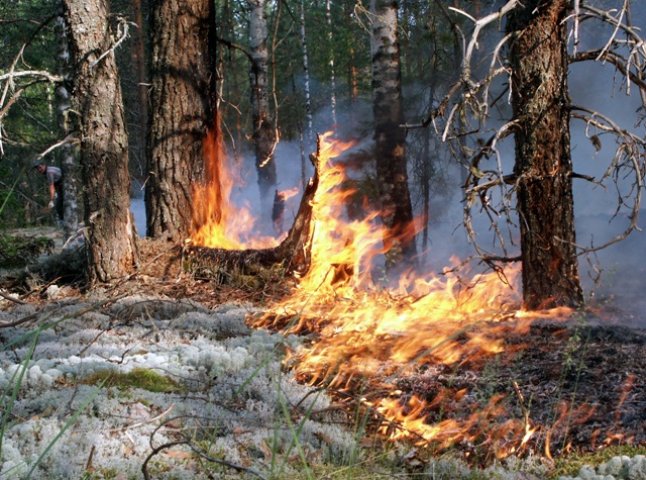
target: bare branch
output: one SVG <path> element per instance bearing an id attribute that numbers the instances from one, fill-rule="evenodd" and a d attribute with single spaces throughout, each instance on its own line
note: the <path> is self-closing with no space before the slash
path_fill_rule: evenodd
<path id="1" fill-rule="evenodd" d="M 97 59 L 90 63 L 90 70 L 94 69 L 102 60 L 110 54 L 114 54 L 114 52 L 129 35 L 129 22 L 125 18 L 121 17 L 117 17 L 118 21 L 117 29 L 117 33 L 120 35 L 116 42 L 106 51 L 97 58 Z"/>
<path id="2" fill-rule="evenodd" d="M 595 61 L 607 61 L 613 64 L 623 75 L 627 77 L 643 91 L 646 92 L 646 81 L 642 76 L 642 71 L 635 72 L 630 70 L 626 60 L 622 57 L 611 51 L 603 52 L 600 50 L 593 50 L 595 51 L 580 52 L 570 57 L 570 62 L 577 62 L 594 60 Z"/>

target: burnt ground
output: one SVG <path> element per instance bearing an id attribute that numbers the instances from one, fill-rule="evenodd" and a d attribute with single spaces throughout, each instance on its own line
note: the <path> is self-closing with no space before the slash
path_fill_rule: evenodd
<path id="1" fill-rule="evenodd" d="M 469 453 L 487 457 L 496 455 L 496 450 L 516 443 L 524 432 L 525 418 L 536 431 L 524 449 L 554 456 L 572 450 L 595 450 L 605 445 L 618 444 L 646 445 L 646 331 L 622 326 L 594 325 L 582 319 L 564 324 L 553 321 L 538 321 L 531 326 L 527 334 L 508 334 L 505 339 L 508 348 L 506 352 L 477 362 L 466 362 L 457 366 L 421 365 L 415 373 L 399 380 L 396 384 L 405 400 L 414 394 L 432 404 L 424 411 L 428 424 L 452 418 L 466 424 L 471 419 L 474 411 L 490 411 L 469 428 L 470 438 L 461 440 L 457 446 Z M 508 445 L 493 438 L 492 432 L 501 433 L 505 426 L 509 427 Z"/>
<path id="2" fill-rule="evenodd" d="M 646 332 L 633 317 L 628 326 L 621 325 L 623 312 L 613 307 L 610 300 L 602 309 L 593 313 L 582 313 L 566 323 L 548 320 L 535 321 L 527 333 L 514 333 L 511 327 L 505 336 L 506 350 L 500 354 L 476 361 L 467 360 L 452 366 L 423 363 L 397 378 L 367 380 L 356 392 L 337 392 L 337 398 L 351 410 L 361 397 L 371 398 L 385 393 L 383 380 L 398 389 L 397 396 L 403 406 L 414 395 L 429 402 L 422 413 L 428 424 L 455 419 L 468 432 L 451 445 L 478 462 L 487 463 L 503 451 L 521 453 L 530 451 L 554 456 L 573 450 L 596 450 L 606 445 L 619 444 L 646 445 Z M 225 284 L 215 285 L 207 279 L 194 279 L 181 271 L 182 259 L 179 247 L 162 241 L 142 240 L 140 270 L 132 277 L 105 287 L 102 293 L 108 297 L 147 292 L 174 298 L 190 298 L 210 308 L 228 302 L 246 301 L 261 307 L 286 294 L 290 283 L 276 278 L 264 279 L 237 277 Z M 23 284 L 18 288 L 14 277 L 10 286 L 5 279 L 1 287 L 20 293 L 19 301 L 44 303 L 51 300 L 48 287 L 54 280 L 45 280 L 39 285 Z M 82 296 L 84 292 L 76 285 L 58 289 L 56 298 Z M 529 442 L 519 448 L 526 426 L 534 430 Z M 426 443 L 431 450 L 443 450 L 444 444 Z M 381 419 L 375 414 L 371 425 L 378 427 Z M 387 430 L 394 431 L 400 427 L 393 423 Z M 409 438 L 414 442 L 421 440 L 413 435 Z"/>

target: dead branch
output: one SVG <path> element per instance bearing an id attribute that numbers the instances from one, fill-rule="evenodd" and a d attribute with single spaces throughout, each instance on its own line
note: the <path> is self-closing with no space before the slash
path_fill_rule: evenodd
<path id="1" fill-rule="evenodd" d="M 1 290 L 0 291 L 0 296 L 5 299 L 11 302 L 21 305 L 25 305 L 27 303 L 21 300 L 6 294 Z"/>
<path id="2" fill-rule="evenodd" d="M 486 141 L 477 140 L 475 147 L 451 149 L 469 171 L 464 185 L 465 199 L 463 221 L 468 238 L 480 259 L 486 263 L 514 257 L 506 253 L 504 229 L 512 241 L 515 228 L 513 197 L 521 179 L 512 174 L 504 174 L 501 154 L 496 146 L 498 141 L 514 133 L 516 119 L 495 128 Z M 476 79 L 472 68 L 484 29 L 521 6 L 521 2 L 509 0 L 499 9 L 477 19 L 455 6 L 447 8 L 473 23 L 473 30 L 465 41 L 460 79 L 452 85 L 436 107 L 421 122 L 402 125 L 406 128 L 434 127 L 440 134 L 443 142 L 464 141 L 463 131 L 482 135 L 490 121 L 490 109 L 506 93 L 510 94 L 512 86 L 500 88 L 501 92 L 492 92 L 494 80 L 502 75 L 511 75 L 508 64 L 502 56 L 503 48 L 511 38 L 509 34 L 502 37 L 490 51 L 481 53 L 488 61 L 489 69 Z M 630 24 L 630 1 L 623 0 L 617 10 L 603 10 L 577 0 L 572 3 L 570 14 L 563 22 L 569 22 L 574 45 L 569 62 L 593 61 L 612 64 L 626 81 L 626 92 L 630 93 L 631 84 L 637 85 L 646 106 L 646 78 L 643 67 L 646 63 L 646 43 L 641 36 L 641 32 Z M 630 203 L 630 226 L 620 235 L 601 245 L 590 247 L 577 246 L 579 254 L 597 251 L 623 239 L 632 231 L 638 229 L 637 220 L 644 182 L 646 142 L 636 134 L 621 128 L 609 118 L 595 112 L 572 106 L 571 117 L 585 122 L 587 135 L 599 150 L 599 135 L 612 135 L 617 139 L 618 145 L 604 175 L 599 179 L 581 172 L 571 172 L 571 178 L 579 178 L 604 187 L 605 180 L 612 180 L 618 191 L 618 209 Z M 603 46 L 595 50 L 577 51 L 580 40 L 580 23 L 594 21 L 608 25 L 612 29 Z M 481 247 L 472 223 L 473 210 L 476 206 L 488 218 L 495 245 L 505 253 L 502 257 Z M 620 175 L 630 175 L 634 178 L 632 187 L 623 191 L 618 187 Z M 496 165 L 486 169 L 480 165 L 484 159 L 493 159 Z M 439 129 L 437 124 L 440 119 L 444 123 Z"/>
<path id="3" fill-rule="evenodd" d="M 117 17 L 118 22 L 117 27 L 117 33 L 119 36 L 114 44 L 110 48 L 100 55 L 97 59 L 90 63 L 90 70 L 94 69 L 102 60 L 110 54 L 114 54 L 114 51 L 125 41 L 129 34 L 129 23 L 124 17 Z"/>
<path id="4" fill-rule="evenodd" d="M 580 52 L 570 57 L 570 62 L 572 63 L 584 61 L 606 61 L 612 64 L 627 78 L 639 87 L 642 91 L 646 92 L 646 81 L 642 76 L 641 70 L 637 72 L 629 70 L 629 66 L 626 60 L 615 52 L 603 51 L 599 49 L 597 50 L 584 52 Z"/>

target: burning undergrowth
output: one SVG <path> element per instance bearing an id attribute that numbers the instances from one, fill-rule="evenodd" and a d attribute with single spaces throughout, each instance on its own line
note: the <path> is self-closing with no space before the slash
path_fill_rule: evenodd
<path id="1" fill-rule="evenodd" d="M 309 266 L 290 296 L 273 305 L 266 314 L 250 319 L 250 325 L 310 335 L 310 343 L 293 352 L 287 363 L 301 382 L 324 387 L 353 409 L 358 405 L 371 413 L 374 431 L 393 440 L 403 440 L 438 451 L 458 446 L 472 460 L 485 463 L 514 454 L 540 452 L 549 457 L 576 448 L 593 448 L 614 443 L 643 443 L 646 428 L 644 376 L 645 336 L 640 332 L 620 336 L 602 327 L 586 326 L 585 314 L 562 309 L 533 313 L 519 310 L 520 301 L 513 287 L 518 270 L 466 276 L 452 266 L 439 276 L 402 275 L 396 287 L 385 288 L 380 271 L 374 267 L 376 258 L 383 254 L 383 241 L 388 235 L 376 220 L 376 212 L 359 221 L 348 219 L 343 205 L 356 192 L 339 186 L 350 184 L 342 164 L 333 160 L 353 144 L 334 140 L 326 133 L 320 146 L 318 188 L 312 202 L 311 239 L 309 245 Z M 199 240 L 196 235 L 195 244 L 228 247 Z M 222 212 L 214 223 L 224 226 Z"/>

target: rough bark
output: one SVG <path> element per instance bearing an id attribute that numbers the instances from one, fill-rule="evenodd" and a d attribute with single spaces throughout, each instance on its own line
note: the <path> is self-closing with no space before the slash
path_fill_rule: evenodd
<path id="1" fill-rule="evenodd" d="M 106 0 L 64 0 L 65 16 L 69 28 L 70 44 L 76 70 L 73 98 L 73 104 L 80 120 L 81 146 L 81 167 L 85 209 L 84 216 L 87 233 L 88 283 L 107 282 L 123 276 L 132 271 L 137 259 L 134 224 L 129 209 L 129 198 L 128 149 L 120 85 L 113 50 L 113 36 L 108 23 L 108 8 Z"/>
<path id="2" fill-rule="evenodd" d="M 252 62 L 249 75 L 250 82 L 253 130 L 253 136 L 261 204 L 263 208 L 263 216 L 269 218 L 271 211 L 271 202 L 273 191 L 277 183 L 276 170 L 273 153 L 276 140 L 274 121 L 269 108 L 269 87 L 267 38 L 268 34 L 265 7 L 265 0 L 248 0 L 248 4 L 251 10 L 249 24 L 249 37 L 250 51 Z"/>
<path id="3" fill-rule="evenodd" d="M 57 111 L 57 119 L 60 132 L 62 137 L 68 137 L 72 132 L 72 128 L 70 116 L 71 106 L 71 96 L 70 91 L 72 86 L 70 54 L 65 19 L 61 16 L 56 19 L 56 28 L 59 41 L 58 55 L 59 73 L 64 80 L 56 87 Z M 76 146 L 71 143 L 67 143 L 60 148 L 64 195 L 63 199 L 63 224 L 64 234 L 67 239 L 78 231 L 79 216 L 77 188 L 77 180 L 79 173 L 79 169 Z"/>
<path id="4" fill-rule="evenodd" d="M 400 126 L 403 122 L 401 91 L 401 77 L 398 40 L 397 35 L 397 4 L 390 0 L 371 0 L 371 9 L 373 19 L 371 39 L 373 106 L 375 129 L 377 178 L 381 205 L 381 220 L 389 231 L 383 240 L 386 251 L 386 265 L 389 270 L 404 262 L 411 261 L 416 253 L 414 234 L 411 230 L 413 218 L 408 182 L 406 159 L 405 132 Z"/>
<path id="5" fill-rule="evenodd" d="M 182 240 L 188 236 L 192 220 L 192 185 L 202 180 L 204 168 L 203 140 L 214 119 L 215 89 L 215 48 L 213 40 L 215 33 L 214 2 L 207 0 L 186 2 L 179 0 L 153 0 L 152 4 L 151 29 L 153 33 L 151 109 L 151 123 L 149 137 L 148 177 L 146 187 L 147 235 L 156 238 L 164 236 L 176 241 Z"/>
<path id="6" fill-rule="evenodd" d="M 515 174 L 518 182 L 517 203 L 520 224 L 523 292 L 524 304 L 527 309 L 547 308 L 557 306 L 580 306 L 584 301 L 579 281 L 576 252 L 572 192 L 569 117 L 568 104 L 566 34 L 564 22 L 568 12 L 568 2 L 564 0 L 533 0 L 522 3 L 510 18 L 508 29 L 513 35 L 511 54 L 513 105 L 514 116 L 518 124 L 515 134 L 516 161 Z"/>

